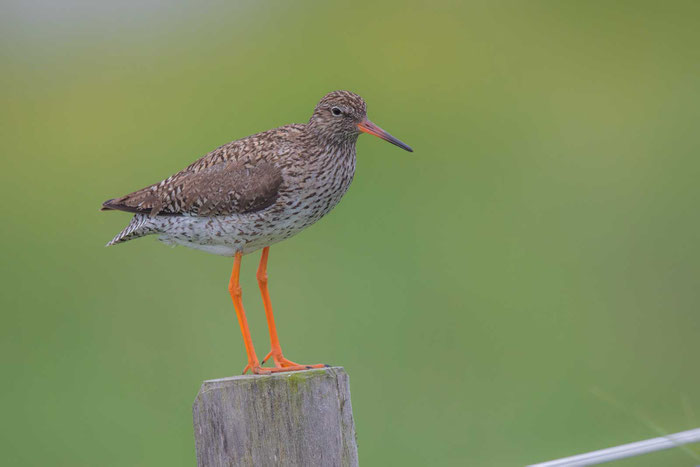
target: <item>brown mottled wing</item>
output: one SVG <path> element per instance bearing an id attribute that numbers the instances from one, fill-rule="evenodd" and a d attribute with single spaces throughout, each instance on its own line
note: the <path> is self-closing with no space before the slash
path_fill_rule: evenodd
<path id="1" fill-rule="evenodd" d="M 110 200 L 103 204 L 103 210 L 118 210 L 151 215 L 177 215 L 214 216 L 253 212 L 269 207 L 276 200 L 283 181 L 281 170 L 274 165 L 262 159 L 252 160 L 244 158 L 243 160 L 227 160 L 196 170 L 191 167 L 161 182 L 122 197 Z"/>

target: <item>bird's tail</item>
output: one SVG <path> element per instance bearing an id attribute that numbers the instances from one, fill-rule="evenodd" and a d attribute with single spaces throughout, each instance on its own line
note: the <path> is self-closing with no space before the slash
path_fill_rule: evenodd
<path id="1" fill-rule="evenodd" d="M 109 242 L 105 246 L 110 246 L 137 238 L 145 236 L 150 234 L 157 233 L 157 229 L 152 224 L 151 219 L 148 215 L 136 214 L 128 225 Z"/>

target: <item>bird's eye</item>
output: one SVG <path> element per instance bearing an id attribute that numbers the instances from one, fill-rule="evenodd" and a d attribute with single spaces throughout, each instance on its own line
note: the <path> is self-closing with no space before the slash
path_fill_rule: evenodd
<path id="1" fill-rule="evenodd" d="M 331 111 L 334 116 L 338 116 L 342 115 L 342 112 L 340 108 L 336 107 L 332 107 Z"/>

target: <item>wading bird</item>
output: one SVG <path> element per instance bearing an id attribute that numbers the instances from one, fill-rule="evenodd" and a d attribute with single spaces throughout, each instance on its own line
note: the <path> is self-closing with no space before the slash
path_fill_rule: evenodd
<path id="1" fill-rule="evenodd" d="M 249 370 L 257 374 L 305 369 L 326 366 L 297 364 L 283 356 L 276 329 L 267 284 L 267 264 L 270 245 L 295 235 L 321 218 L 335 206 L 346 192 L 354 176 L 356 160 L 356 141 L 361 132 L 377 136 L 411 153 L 411 148 L 368 120 L 365 101 L 359 96 L 348 91 L 336 91 L 328 94 L 317 104 L 308 123 L 287 125 L 225 144 L 196 161 L 183 170 L 158 183 L 118 198 L 111 199 L 103 203 L 102 210 L 120 210 L 135 214 L 128 226 L 109 242 L 108 246 L 153 234 L 167 244 L 184 246 L 234 258 L 229 290 L 242 333 L 248 360 L 244 373 Z M 262 367 L 253 346 L 242 302 L 239 275 L 242 256 L 263 248 L 257 275 L 270 334 L 271 350 L 261 363 L 272 357 L 274 368 Z"/>

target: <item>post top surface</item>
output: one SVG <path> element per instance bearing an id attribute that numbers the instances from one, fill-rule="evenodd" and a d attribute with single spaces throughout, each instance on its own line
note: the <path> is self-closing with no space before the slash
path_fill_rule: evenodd
<path id="1" fill-rule="evenodd" d="M 246 380 L 271 379 L 283 379 L 297 377 L 307 378 L 316 375 L 331 373 L 345 373 L 344 367 L 338 366 L 333 366 L 331 367 L 288 372 L 274 373 L 267 375 L 257 375 L 253 374 L 247 375 L 240 375 L 208 380 L 204 380 L 202 384 L 213 383 L 222 383 Z"/>

